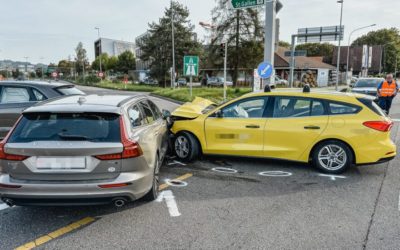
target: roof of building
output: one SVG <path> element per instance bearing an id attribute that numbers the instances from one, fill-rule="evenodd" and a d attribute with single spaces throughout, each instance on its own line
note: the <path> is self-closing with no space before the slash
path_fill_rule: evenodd
<path id="1" fill-rule="evenodd" d="M 295 58 L 295 64 L 296 68 L 305 69 L 335 69 L 335 67 L 329 64 L 323 63 L 320 57 L 314 57 L 298 56 L 296 57 Z M 285 56 L 285 51 L 288 51 L 288 48 L 278 47 L 278 49 L 276 53 L 275 54 L 275 68 L 289 68 L 290 64 L 291 57 L 289 57 Z"/>

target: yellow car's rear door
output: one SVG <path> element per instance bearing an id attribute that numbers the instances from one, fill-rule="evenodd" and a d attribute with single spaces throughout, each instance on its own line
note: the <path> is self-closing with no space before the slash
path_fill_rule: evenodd
<path id="1" fill-rule="evenodd" d="M 278 158 L 292 160 L 298 160 L 305 150 L 315 143 L 318 138 L 327 127 L 329 117 L 324 102 L 317 99 L 299 97 L 275 96 L 273 104 L 273 109 L 271 112 L 271 116 L 266 123 L 264 137 L 264 157 Z"/>
<path id="2" fill-rule="evenodd" d="M 209 154 L 237 155 L 238 156 L 263 156 L 264 132 L 266 121 L 264 116 L 268 98 L 266 97 L 252 97 L 254 98 L 243 99 L 224 107 L 220 110 L 206 119 L 205 124 L 205 131 L 207 148 L 202 150 Z"/>

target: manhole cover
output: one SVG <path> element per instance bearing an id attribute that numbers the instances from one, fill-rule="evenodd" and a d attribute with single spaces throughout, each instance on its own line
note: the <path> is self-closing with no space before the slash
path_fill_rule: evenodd
<path id="1" fill-rule="evenodd" d="M 265 171 L 267 172 L 262 172 L 258 174 L 262 176 L 273 177 L 285 177 L 292 176 L 292 173 L 288 172 L 280 171 Z"/>
<path id="2" fill-rule="evenodd" d="M 186 182 L 179 180 L 168 180 L 164 181 L 170 186 L 179 187 L 184 187 L 188 185 L 187 182 Z"/>
<path id="3" fill-rule="evenodd" d="M 238 173 L 238 171 L 234 169 L 231 168 L 217 167 L 216 168 L 212 168 L 212 171 L 225 173 L 229 173 L 233 174 Z"/>

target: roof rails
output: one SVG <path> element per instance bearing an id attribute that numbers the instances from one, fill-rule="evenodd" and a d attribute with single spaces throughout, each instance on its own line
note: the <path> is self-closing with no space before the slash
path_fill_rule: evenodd
<path id="1" fill-rule="evenodd" d="M 120 107 L 128 102 L 133 99 L 142 98 L 146 97 L 145 95 L 141 94 L 137 95 L 136 95 L 125 98 L 125 99 L 118 103 L 117 107 Z"/>
<path id="2" fill-rule="evenodd" d="M 310 93 L 311 92 L 311 88 L 309 84 L 305 84 L 305 86 L 303 88 L 303 93 Z"/>

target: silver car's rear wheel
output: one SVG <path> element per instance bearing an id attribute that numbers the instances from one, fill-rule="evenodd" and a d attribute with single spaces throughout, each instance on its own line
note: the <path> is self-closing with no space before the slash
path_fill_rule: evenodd
<path id="1" fill-rule="evenodd" d="M 159 175 L 161 164 L 160 160 L 158 155 L 157 154 L 154 167 L 153 178 L 152 187 L 148 193 L 144 196 L 144 200 L 151 201 L 157 199 L 159 192 L 160 179 Z"/>
<path id="2" fill-rule="evenodd" d="M 175 151 L 178 157 L 184 159 L 188 157 L 190 148 L 188 139 L 184 135 L 180 135 L 176 138 L 175 143 Z"/>

